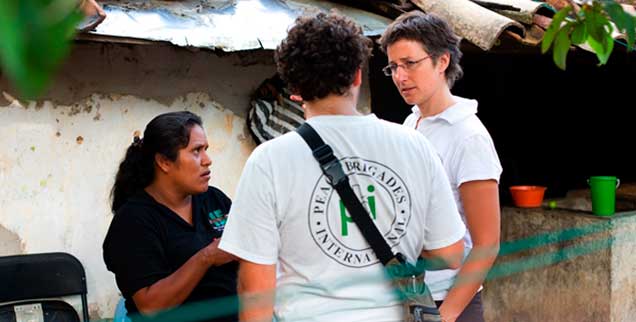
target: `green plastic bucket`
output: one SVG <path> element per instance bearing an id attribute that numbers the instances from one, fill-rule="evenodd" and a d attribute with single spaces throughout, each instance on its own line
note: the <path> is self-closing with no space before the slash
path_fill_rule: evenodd
<path id="1" fill-rule="evenodd" d="M 593 176 L 587 181 L 591 188 L 592 208 L 593 213 L 600 216 L 610 216 L 615 213 L 615 203 L 616 189 L 620 184 L 620 180 L 613 176 Z"/>

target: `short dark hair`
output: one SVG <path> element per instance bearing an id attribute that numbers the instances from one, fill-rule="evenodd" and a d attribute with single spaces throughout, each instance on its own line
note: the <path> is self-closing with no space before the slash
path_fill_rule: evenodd
<path id="1" fill-rule="evenodd" d="M 463 75 L 463 71 L 459 63 L 463 53 L 459 50 L 460 38 L 456 36 L 447 22 L 443 19 L 433 14 L 427 14 L 420 11 L 412 11 L 401 15 L 392 23 L 387 28 L 379 40 L 382 50 L 386 53 L 389 46 L 400 40 L 410 40 L 419 42 L 427 53 L 431 56 L 434 63 L 437 63 L 437 59 L 447 51 L 450 55 L 450 62 L 445 74 L 449 87 L 453 86 L 456 80 L 460 79 Z"/>
<path id="2" fill-rule="evenodd" d="M 366 64 L 370 55 L 372 44 L 371 40 L 364 36 L 361 27 L 350 19 L 332 11 L 328 14 L 323 12 L 313 15 L 297 17 L 294 25 L 289 31 L 287 36 L 276 49 L 275 56 L 278 72 L 292 93 L 301 95 L 303 99 L 309 101 L 326 97 L 331 94 L 344 95 L 353 82 L 356 71 Z"/>

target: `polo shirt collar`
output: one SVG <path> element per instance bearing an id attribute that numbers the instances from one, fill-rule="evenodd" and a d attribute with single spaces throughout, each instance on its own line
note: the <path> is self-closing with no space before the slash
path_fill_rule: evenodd
<path id="1" fill-rule="evenodd" d="M 445 110 L 439 114 L 427 117 L 425 119 L 430 121 L 434 121 L 438 119 L 444 120 L 450 124 L 454 124 L 467 118 L 468 117 L 477 113 L 478 101 L 471 99 L 467 99 L 457 96 L 453 96 L 456 103 L 449 107 Z M 421 115 L 420 111 L 417 105 L 412 107 L 412 112 L 419 118 Z"/>

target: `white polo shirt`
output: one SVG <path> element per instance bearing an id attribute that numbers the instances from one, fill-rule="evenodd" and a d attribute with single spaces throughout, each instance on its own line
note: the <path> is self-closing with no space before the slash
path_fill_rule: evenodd
<path id="1" fill-rule="evenodd" d="M 459 190 L 460 185 L 468 181 L 485 180 L 493 179 L 499 182 L 502 168 L 492 140 L 488 132 L 477 116 L 477 101 L 454 96 L 456 103 L 439 114 L 423 118 L 417 125 L 421 115 L 419 108 L 414 106 L 411 113 L 404 122 L 406 126 L 417 129 L 421 133 L 425 135 L 437 150 L 442 160 L 443 166 L 448 176 L 456 204 L 462 218 L 466 222 Z M 442 300 L 446 297 L 448 290 L 452 285 L 458 270 L 427 271 L 426 280 L 432 292 L 435 300 Z M 473 244 L 468 229 L 464 238 L 466 247 L 465 253 L 468 254 Z"/>

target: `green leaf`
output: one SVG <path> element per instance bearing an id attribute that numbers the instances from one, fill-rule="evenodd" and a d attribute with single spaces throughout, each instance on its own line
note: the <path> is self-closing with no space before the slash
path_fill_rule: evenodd
<path id="1" fill-rule="evenodd" d="M 573 26 L 573 30 L 571 35 L 571 39 L 572 43 L 578 45 L 584 43 L 588 37 L 585 23 L 578 22 Z"/>
<path id="2" fill-rule="evenodd" d="M 0 41 L 0 62 L 9 74 L 18 74 L 19 70 L 16 68 L 23 52 L 23 43 L 18 25 L 18 8 L 16 1 L 8 1 L 2 0 L 0 3 L 0 34 L 2 41 Z"/>
<path id="3" fill-rule="evenodd" d="M 541 49 L 542 53 L 546 53 L 550 48 L 555 37 L 558 31 L 561 30 L 561 25 L 562 23 L 568 15 L 572 8 L 571 6 L 566 6 L 560 10 L 554 15 L 551 23 L 545 33 L 542 43 Z"/>
<path id="4" fill-rule="evenodd" d="M 590 14 L 586 16 L 586 23 L 589 36 L 587 42 L 596 54 L 600 65 L 606 64 L 613 49 L 614 44 L 614 40 L 611 35 L 613 27 L 609 20 L 603 14 L 599 12 L 600 4 L 597 6 L 595 2 L 594 10 Z"/>
<path id="5" fill-rule="evenodd" d="M 601 6 L 598 2 L 594 2 L 594 7 L 584 7 L 584 13 L 587 30 L 588 34 L 592 36 L 597 42 L 601 42 L 608 30 L 612 31 L 612 26 Z"/>
<path id="6" fill-rule="evenodd" d="M 593 37 L 588 37 L 587 42 L 596 54 L 599 61 L 599 65 L 603 65 L 607 63 L 613 49 L 614 41 L 611 37 L 611 35 L 607 35 L 607 37 L 601 42 L 596 41 Z"/>
<path id="7" fill-rule="evenodd" d="M 544 37 L 541 46 L 541 52 L 544 54 L 548 51 L 558 30 L 557 28 L 548 28 L 544 34 Z"/>
<path id="8" fill-rule="evenodd" d="M 566 58 L 570 48 L 571 42 L 566 31 L 561 29 L 556 36 L 554 43 L 553 55 L 553 59 L 556 65 L 563 70 L 567 69 L 566 68 Z"/>
<path id="9" fill-rule="evenodd" d="M 625 20 L 627 20 L 626 14 L 623 9 L 621 5 L 617 3 L 612 1 L 607 1 L 609 2 L 604 3 L 604 8 L 607 13 L 609 17 L 616 25 L 620 29 L 624 28 L 625 24 Z"/>
<path id="10" fill-rule="evenodd" d="M 10 80 L 18 89 L 23 98 L 34 98 L 44 90 L 52 75 L 69 51 L 76 26 L 81 20 L 82 16 L 80 12 L 75 9 L 76 2 L 72 0 L 0 0 L 0 61 L 0 65 Z"/>
<path id="11" fill-rule="evenodd" d="M 628 50 L 631 50 L 633 48 L 636 37 L 636 18 L 630 14 L 626 12 L 621 5 L 613 1 L 609 1 L 604 4 L 605 10 L 610 18 L 614 23 L 618 30 L 626 34 L 627 38 L 628 46 Z"/>
<path id="12" fill-rule="evenodd" d="M 601 33 L 602 35 L 602 24 L 600 20 L 600 15 L 595 11 L 593 7 L 585 7 L 581 10 L 585 13 L 584 14 L 587 33 L 593 38 L 599 42 L 600 42 L 602 38 Z"/>
<path id="13" fill-rule="evenodd" d="M 626 22 L 626 31 L 628 46 L 628 51 L 634 50 L 634 46 L 636 42 L 636 17 L 630 15 L 630 20 L 629 18 Z"/>

